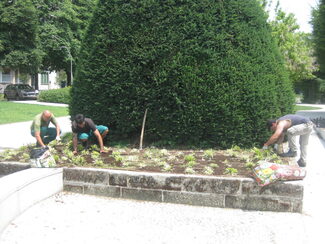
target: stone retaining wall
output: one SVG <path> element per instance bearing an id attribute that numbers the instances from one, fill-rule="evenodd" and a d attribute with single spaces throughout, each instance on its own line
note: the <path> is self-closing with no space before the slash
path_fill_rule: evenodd
<path id="1" fill-rule="evenodd" d="M 112 197 L 161 202 L 186 204 L 204 206 L 227 208 L 238 208 L 248 210 L 281 211 L 288 212 L 302 212 L 303 190 L 304 190 L 302 181 L 280 182 L 264 187 L 259 187 L 252 178 L 236 178 L 204 176 L 195 176 L 168 174 L 135 172 L 115 170 L 79 168 L 65 168 L 63 172 L 64 190 L 79 193 Z"/>
<path id="2" fill-rule="evenodd" d="M 1 162 L 0 165 L 0 175 L 6 175 L 10 174 L 23 170 L 30 168 L 30 165 L 28 163 L 10 162 Z"/>

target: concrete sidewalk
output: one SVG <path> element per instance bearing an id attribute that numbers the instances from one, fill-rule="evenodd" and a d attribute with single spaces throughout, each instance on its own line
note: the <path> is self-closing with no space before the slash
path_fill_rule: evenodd
<path id="1" fill-rule="evenodd" d="M 30 127 L 33 121 L 29 121 L 25 122 L 20 122 L 16 123 L 4 124 L 0 125 L 0 152 L 6 149 L 16 149 L 24 145 L 27 145 L 32 143 L 36 143 L 36 139 L 30 134 Z M 62 135 L 68 132 L 71 132 L 71 125 L 70 116 L 63 117 L 57 117 L 62 133 Z M 40 102 L 33 100 L 25 100 L 21 101 L 13 101 L 14 103 L 18 103 L 35 104 L 40 105 L 53 106 L 68 107 L 68 105 L 66 104 L 52 103 L 48 103 Z"/>
<path id="2" fill-rule="evenodd" d="M 0 125 L 0 152 L 6 149 L 16 149 L 24 145 L 27 145 L 32 143 L 36 143 L 36 139 L 31 135 L 30 131 L 30 127 L 32 123 L 32 121 L 27 121 L 29 122 L 21 122 L 17 123 L 7 124 Z M 58 117 L 57 119 L 61 129 L 63 135 L 64 134 L 68 132 L 71 132 L 71 127 L 70 116 L 66 116 L 64 117 Z"/>

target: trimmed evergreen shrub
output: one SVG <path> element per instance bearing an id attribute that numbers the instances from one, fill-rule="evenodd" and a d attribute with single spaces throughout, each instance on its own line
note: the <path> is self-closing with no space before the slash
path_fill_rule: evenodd
<path id="1" fill-rule="evenodd" d="M 48 90 L 41 91 L 38 97 L 38 101 L 45 102 L 60 103 L 69 104 L 71 99 L 71 93 L 70 95 L 71 87 L 66 87 L 64 88 Z"/>
<path id="2" fill-rule="evenodd" d="M 129 136 L 140 135 L 144 112 L 148 108 L 145 136 L 146 140 L 161 141 L 171 144 L 228 147 L 234 145 L 248 147 L 262 143 L 268 136 L 265 125 L 267 120 L 293 111 L 294 94 L 278 50 L 271 36 L 264 12 L 256 0 L 227 0 L 223 1 L 209 0 L 169 0 L 165 1 L 149 0 L 100 0 L 92 22 L 83 44 L 78 66 L 77 77 L 72 90 L 72 99 L 70 109 L 70 114 L 83 113 L 99 124 L 107 124 L 115 134 Z"/>

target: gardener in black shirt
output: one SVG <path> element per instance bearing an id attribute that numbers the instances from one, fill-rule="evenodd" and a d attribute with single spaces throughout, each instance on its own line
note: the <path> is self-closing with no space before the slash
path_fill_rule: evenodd
<path id="1" fill-rule="evenodd" d="M 77 114 L 74 119 L 72 123 L 73 141 L 73 149 L 74 149 L 73 153 L 77 155 L 77 148 L 78 140 L 85 142 L 88 144 L 90 140 L 94 140 L 95 138 L 96 137 L 100 147 L 100 153 L 105 152 L 103 142 L 103 140 L 106 136 L 108 132 L 108 127 L 101 125 L 96 126 L 94 122 L 89 118 L 85 118 L 83 114 Z"/>

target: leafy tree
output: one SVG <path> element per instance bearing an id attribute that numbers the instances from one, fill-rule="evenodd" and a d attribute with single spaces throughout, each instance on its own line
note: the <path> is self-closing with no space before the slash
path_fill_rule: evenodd
<path id="1" fill-rule="evenodd" d="M 286 14 L 279 6 L 279 2 L 275 9 L 275 19 L 269 22 L 272 28 L 272 33 L 273 37 L 277 40 L 277 45 L 279 46 L 280 52 L 284 55 L 286 68 L 288 69 L 289 73 L 289 78 L 294 84 L 303 80 L 314 78 L 313 72 L 317 71 L 314 62 L 313 51 L 313 47 L 310 34 L 304 33 L 299 31 L 299 26 L 295 17 L 292 13 Z"/>
<path id="2" fill-rule="evenodd" d="M 24 72 L 32 74 L 38 71 L 42 61 L 43 53 L 39 48 L 39 40 L 38 35 L 39 31 L 37 19 L 37 12 L 31 0 L 17 0 L 15 1 L 1 1 L 0 4 L 0 66 L 4 66 Z"/>
<path id="3" fill-rule="evenodd" d="M 100 0 L 89 28 L 82 45 L 76 78 L 72 91 L 71 114 L 82 113 L 93 118 L 97 123 L 108 124 L 114 134 L 130 136 L 139 135 L 144 111 L 148 109 L 146 128 L 146 138 L 170 143 L 227 147 L 232 145 L 251 146 L 263 142 L 268 135 L 265 126 L 266 119 L 291 112 L 293 107 L 293 91 L 281 56 L 271 35 L 271 30 L 266 21 L 266 16 L 259 3 L 255 0 L 240 1 L 234 0 L 219 1 L 201 0 L 175 0 L 163 1 L 141 0 L 134 1 L 126 0 Z"/>
<path id="4" fill-rule="evenodd" d="M 71 62 L 73 63 L 72 67 L 74 68 L 82 39 L 92 13 L 96 0 L 77 0 L 73 1 L 69 0 L 35 0 L 38 5 L 40 24 L 40 36 L 43 49 L 46 54 L 43 63 L 43 68 L 49 70 L 60 70 L 62 69 L 66 71 L 68 80 L 68 85 L 71 85 L 70 74 L 71 70 Z"/>
<path id="5" fill-rule="evenodd" d="M 313 10 L 312 15 L 312 23 L 311 21 L 313 28 L 313 35 L 315 46 L 315 53 L 317 60 L 318 65 L 319 63 L 320 75 L 324 80 L 325 76 L 325 2 L 324 0 L 320 0 L 318 6 Z"/>

